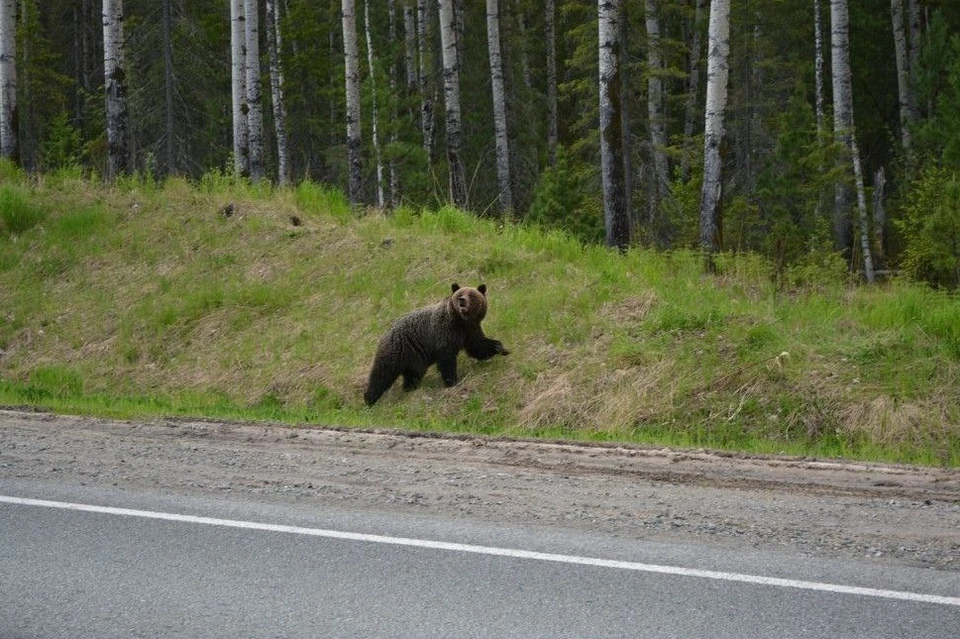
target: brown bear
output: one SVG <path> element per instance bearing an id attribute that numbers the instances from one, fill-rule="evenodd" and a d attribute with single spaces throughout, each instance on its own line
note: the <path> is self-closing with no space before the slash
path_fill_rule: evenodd
<path id="1" fill-rule="evenodd" d="M 453 282 L 451 296 L 445 300 L 413 311 L 397 320 L 379 342 L 364 397 L 366 404 L 372 406 L 400 375 L 404 377 L 403 388 L 407 391 L 416 389 L 428 368 L 436 363 L 445 385 L 449 387 L 457 383 L 457 358 L 461 349 L 476 360 L 486 360 L 498 354 L 506 356 L 509 352 L 500 341 L 485 337 L 480 324 L 487 312 L 486 286 L 482 284 L 476 288 L 462 287 Z"/>

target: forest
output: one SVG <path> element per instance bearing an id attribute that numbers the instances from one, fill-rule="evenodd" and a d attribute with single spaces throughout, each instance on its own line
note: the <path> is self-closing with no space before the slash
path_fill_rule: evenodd
<path id="1" fill-rule="evenodd" d="M 280 184 L 310 181 L 343 189 L 353 204 L 389 210 L 401 205 L 430 210 L 450 203 L 479 216 L 562 229 L 583 241 L 611 246 L 758 253 L 779 273 L 790 267 L 840 259 L 852 275 L 865 280 L 902 275 L 953 290 L 960 279 L 960 1 L 934 0 L 437 0 L 3 0 L 0 4 L 0 152 L 34 175 L 69 170 L 98 181 L 128 174 L 155 181 L 176 175 L 198 180 L 214 172 Z"/>

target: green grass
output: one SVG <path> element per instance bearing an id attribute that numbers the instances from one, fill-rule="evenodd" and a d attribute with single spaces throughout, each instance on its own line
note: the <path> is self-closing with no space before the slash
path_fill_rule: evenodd
<path id="1" fill-rule="evenodd" d="M 624 255 L 578 242 L 561 233 L 471 217 L 448 207 L 433 212 L 402 208 L 389 216 L 352 209 L 337 190 L 308 183 L 287 189 L 251 185 L 225 174 L 212 173 L 195 185 L 176 178 L 160 184 L 129 179 L 109 188 L 65 174 L 34 182 L 15 172 L 2 172 L 0 190 L 16 210 L 34 211 L 32 222 L 0 236 L 0 403 L 111 417 L 192 416 L 607 441 L 960 465 L 960 302 L 955 296 L 906 282 L 855 288 L 831 270 L 829 260 L 781 278 L 757 255 L 721 255 L 717 275 L 704 276 L 697 253 L 632 250 Z M 433 370 L 414 394 L 393 389 L 371 410 L 362 405 L 362 392 L 377 340 L 397 316 L 446 296 L 453 281 L 467 286 L 487 282 L 490 310 L 484 329 L 510 346 L 511 356 L 480 363 L 461 357 L 461 385 L 447 390 Z"/>

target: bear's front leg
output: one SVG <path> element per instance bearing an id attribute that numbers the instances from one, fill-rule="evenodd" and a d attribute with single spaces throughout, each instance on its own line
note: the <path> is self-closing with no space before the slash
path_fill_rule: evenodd
<path id="1" fill-rule="evenodd" d="M 465 349 L 469 356 L 482 361 L 493 357 L 498 354 L 504 355 L 508 355 L 510 351 L 498 340 L 487 338 L 479 327 L 475 331 L 471 332 L 467 337 L 465 345 Z"/>
<path id="2" fill-rule="evenodd" d="M 456 354 L 452 357 L 448 357 L 442 358 L 436 363 L 445 385 L 449 387 L 456 385 L 458 380 L 457 375 L 457 360 Z"/>

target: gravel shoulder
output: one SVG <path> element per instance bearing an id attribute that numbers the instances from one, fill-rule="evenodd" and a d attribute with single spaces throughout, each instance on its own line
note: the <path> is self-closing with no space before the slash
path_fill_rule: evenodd
<path id="1" fill-rule="evenodd" d="M 322 505 L 347 505 L 423 515 L 447 515 L 502 523 L 605 533 L 618 538 L 723 545 L 739 549 L 767 549 L 817 556 L 859 558 L 960 572 L 960 470 L 615 446 L 441 436 L 428 434 L 179 420 L 128 422 L 0 410 L 0 478 L 61 480 L 85 485 L 140 488 L 207 494 L 229 492 Z"/>

